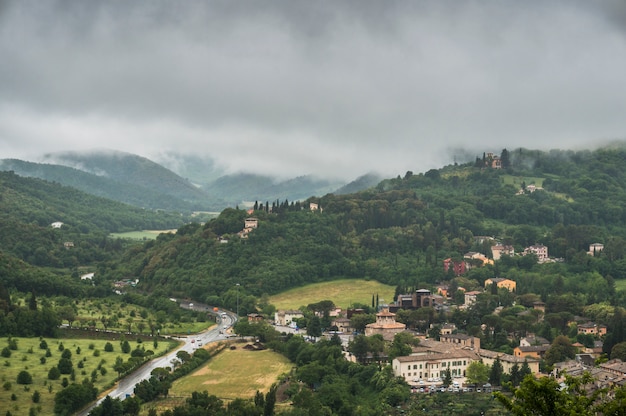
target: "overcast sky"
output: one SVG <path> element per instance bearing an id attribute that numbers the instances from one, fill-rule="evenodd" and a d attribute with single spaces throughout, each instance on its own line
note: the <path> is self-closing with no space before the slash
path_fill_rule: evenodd
<path id="1" fill-rule="evenodd" d="M 382 1 L 233 1 L 94 1 L 0 0 L 0 156 L 34 160 L 45 152 L 102 148 L 121 150 L 156 159 L 173 152 L 210 156 L 231 172 L 241 170 L 290 176 L 314 174 L 352 179 L 370 170 L 393 176 L 409 171 L 420 172 L 491 151 L 521 147 L 542 149 L 591 147 L 611 140 L 626 140 L 626 0 Z"/>

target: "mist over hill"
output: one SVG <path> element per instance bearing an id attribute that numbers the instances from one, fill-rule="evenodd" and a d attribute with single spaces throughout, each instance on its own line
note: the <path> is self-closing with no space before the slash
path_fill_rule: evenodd
<path id="1" fill-rule="evenodd" d="M 226 174 L 209 158 L 180 155 L 168 155 L 162 158 L 169 168 L 143 157 L 127 153 L 108 150 L 94 150 L 89 152 L 63 152 L 46 154 L 37 162 L 8 159 L 0 159 L 0 170 L 12 171 L 21 176 L 38 178 L 71 186 L 88 193 L 140 207 L 188 212 L 201 211 L 220 211 L 227 207 L 252 205 L 256 201 L 267 201 L 302 200 L 312 196 L 320 196 L 334 192 L 348 185 L 356 191 L 375 185 L 375 180 L 364 181 L 360 179 L 350 184 L 344 182 L 318 178 L 310 175 L 287 179 L 281 179 L 265 175 L 248 173 Z"/>

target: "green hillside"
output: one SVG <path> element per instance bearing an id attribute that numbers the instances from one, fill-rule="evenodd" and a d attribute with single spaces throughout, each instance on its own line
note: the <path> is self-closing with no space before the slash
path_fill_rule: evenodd
<path id="1" fill-rule="evenodd" d="M 269 202 L 275 207 L 271 213 L 263 209 L 254 213 L 260 225 L 245 240 L 238 237 L 248 212 L 228 208 L 216 219 L 203 226 L 191 224 L 174 236 L 167 236 L 145 245 L 144 250 L 125 257 L 117 268 L 138 275 L 144 290 L 162 290 L 232 307 L 235 300 L 235 286 L 238 282 L 246 295 L 275 294 L 293 287 L 341 278 L 371 279 L 407 290 L 412 287 L 432 287 L 435 283 L 451 279 L 443 271 L 442 260 L 449 257 L 461 258 L 467 251 L 480 251 L 490 256 L 489 246 L 478 242 L 474 236 L 489 236 L 515 247 L 517 253 L 536 242 L 547 245 L 551 256 L 564 261 L 544 265 L 533 264 L 532 257 L 514 257 L 493 267 L 471 270 L 467 275 L 480 286 L 486 278 L 508 273 L 517 276 L 519 269 L 526 270 L 518 283 L 523 291 L 535 291 L 545 298 L 555 291 L 553 276 L 572 276 L 587 273 L 585 279 L 567 279 L 564 289 L 584 293 L 588 301 L 614 300 L 612 291 L 605 288 L 614 280 L 626 278 L 626 226 L 626 191 L 626 151 L 622 148 L 606 148 L 591 152 L 543 152 L 520 149 L 510 152 L 510 166 L 500 170 L 484 168 L 481 162 L 450 166 L 420 174 L 411 173 L 381 182 L 375 189 L 347 195 L 329 195 L 294 203 Z M 520 188 L 511 184 L 511 177 L 532 179 L 536 183 L 542 180 L 543 189 L 519 194 Z M 586 255 L 589 245 L 595 242 L 605 243 L 604 255 L 594 258 Z M 324 212 L 308 210 L 308 201 L 319 203 Z M 217 242 L 220 236 L 229 240 L 227 244 Z M 606 283 L 592 287 L 597 278 Z"/>
<path id="2" fill-rule="evenodd" d="M 166 229 L 177 228 L 185 220 L 178 214 L 145 210 L 102 198 L 92 196 L 72 188 L 36 179 L 20 177 L 10 172 L 0 172 L 0 251 L 8 255 L 14 256 L 32 265 L 48 268 L 77 270 L 79 266 L 92 265 L 119 256 L 124 247 L 120 241 L 110 240 L 106 236 L 112 232 L 148 229 Z M 58 222 L 64 224 L 59 228 L 55 228 L 51 225 Z"/>

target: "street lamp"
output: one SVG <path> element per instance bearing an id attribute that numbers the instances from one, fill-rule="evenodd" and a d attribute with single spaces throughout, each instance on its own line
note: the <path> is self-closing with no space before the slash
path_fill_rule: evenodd
<path id="1" fill-rule="evenodd" d="M 239 288 L 240 284 L 238 283 L 236 284 L 237 290 L 237 311 L 236 309 L 237 319 L 239 316 Z"/>

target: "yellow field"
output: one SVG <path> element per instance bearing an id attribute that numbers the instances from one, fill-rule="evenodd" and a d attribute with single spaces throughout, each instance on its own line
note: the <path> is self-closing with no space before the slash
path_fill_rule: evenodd
<path id="1" fill-rule="evenodd" d="M 276 382 L 280 375 L 288 373 L 291 369 L 292 365 L 287 358 L 270 350 L 252 351 L 243 349 L 244 344 L 234 344 L 238 347 L 234 350 L 226 349 L 211 359 L 205 366 L 188 376 L 177 380 L 170 391 L 170 395 L 189 397 L 193 391 L 205 391 L 226 401 L 238 398 L 253 398 L 256 391 L 267 392 L 272 384 Z"/>
<path id="2" fill-rule="evenodd" d="M 372 297 L 378 295 L 379 299 L 379 303 L 390 303 L 394 300 L 395 286 L 387 285 L 375 281 L 359 279 L 344 279 L 334 281 L 311 284 L 303 287 L 292 289 L 270 297 L 270 303 L 276 306 L 277 309 L 294 309 L 324 300 L 331 300 L 337 306 L 345 309 L 356 303 L 371 305 Z"/>

